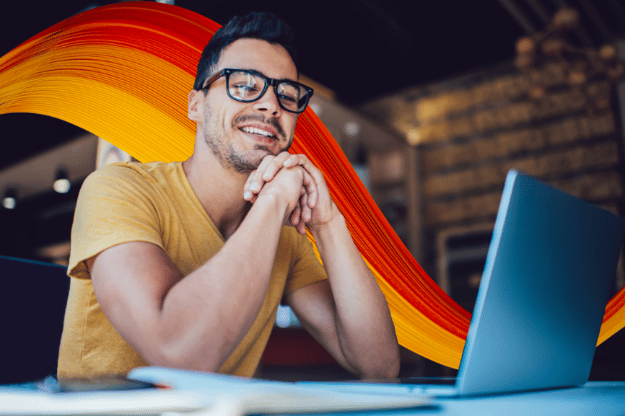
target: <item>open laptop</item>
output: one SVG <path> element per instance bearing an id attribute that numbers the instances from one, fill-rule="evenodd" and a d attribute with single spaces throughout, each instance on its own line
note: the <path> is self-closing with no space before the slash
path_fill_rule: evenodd
<path id="1" fill-rule="evenodd" d="M 503 393 L 580 386 L 588 380 L 601 324 L 615 274 L 625 226 L 624 219 L 512 169 L 507 176 L 479 290 L 457 377 L 437 380 L 436 385 L 422 384 L 419 378 L 398 379 L 382 384 L 364 382 L 342 383 L 327 383 L 327 387 L 336 390 L 365 390 L 394 393 L 400 392 L 436 396 L 461 396 Z"/>
<path id="2" fill-rule="evenodd" d="M 0 315 L 2 319 L 1 329 L 3 341 L 0 345 L 0 384 L 20 383 L 39 379 L 56 373 L 58 354 L 69 287 L 69 278 L 66 272 L 66 267 L 50 263 L 0 256 L 0 278 L 2 282 L 2 290 L 0 290 Z"/>

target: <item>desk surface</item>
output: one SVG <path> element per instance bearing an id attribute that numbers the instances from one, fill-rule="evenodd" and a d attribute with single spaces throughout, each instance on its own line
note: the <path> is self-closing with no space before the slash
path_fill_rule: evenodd
<path id="1" fill-rule="evenodd" d="M 374 411 L 360 412 L 353 414 L 358 416 L 416 415 L 504 415 L 509 416 L 548 415 L 625 415 L 625 382 L 589 382 L 583 387 L 536 392 L 519 393 L 494 396 L 488 396 L 461 398 L 441 398 L 432 400 L 431 406 L 417 409 L 410 409 L 387 411 Z M 329 415 L 337 415 L 340 413 L 329 413 Z"/>
<path id="2" fill-rule="evenodd" d="M 375 409 L 346 413 L 351 416 L 362 415 L 370 416 L 379 415 L 491 415 L 585 415 L 625 415 L 625 382 L 590 382 L 582 387 L 491 396 L 459 398 L 446 398 L 432 399 L 429 406 L 407 409 L 377 410 Z M 164 369 L 147 368 L 134 370 L 135 377 L 146 381 L 164 381 L 183 389 L 195 389 L 202 386 L 204 379 L 213 383 L 219 375 L 207 377 L 191 372 L 174 372 Z M 331 383 L 310 383 L 311 386 L 331 388 Z M 335 415 L 346 414 L 339 412 L 331 412 L 323 414 Z M 251 381 L 252 384 L 266 384 L 263 382 Z M 265 383 L 270 386 L 273 381 Z M 380 395 L 383 389 L 379 389 Z"/>
<path id="3" fill-rule="evenodd" d="M 159 414 L 166 409 L 182 411 L 191 411 L 206 407 L 207 412 L 201 414 L 225 414 L 217 409 L 225 397 L 241 398 L 246 404 L 264 402 L 275 408 L 280 408 L 280 390 L 288 392 L 293 384 L 240 379 L 235 381 L 215 375 L 191 374 L 162 369 L 150 370 L 135 378 L 146 380 L 154 376 L 171 385 L 173 390 L 153 390 L 95 393 L 68 393 L 74 395 L 61 397 L 18 386 L 0 386 L 0 414 L 24 415 L 29 414 L 49 415 L 56 414 L 117 414 L 124 409 L 124 414 L 137 414 L 133 410 L 143 407 L 143 413 Z M 361 396 L 358 404 L 369 404 L 361 408 L 368 409 L 345 413 L 336 411 L 321 414 L 318 409 L 312 415 L 384 416 L 397 415 L 499 415 L 625 415 L 625 382 L 590 382 L 582 387 L 536 392 L 477 397 L 432 399 L 428 405 L 403 409 L 375 409 L 377 402 L 370 399 L 382 396 L 373 393 L 369 397 Z M 40 405 L 35 411 L 24 404 L 37 398 Z M 401 400 L 400 396 L 387 395 L 382 401 Z M 11 405 L 4 399 L 12 399 L 16 407 Z M 226 414 L 240 416 L 239 411 Z M 302 399 L 314 404 L 310 397 Z M 67 400 L 76 402 L 76 406 L 72 406 Z M 17 407 L 24 408 L 20 412 Z M 66 411 L 61 410 L 65 405 Z M 417 398 L 413 396 L 415 404 Z"/>

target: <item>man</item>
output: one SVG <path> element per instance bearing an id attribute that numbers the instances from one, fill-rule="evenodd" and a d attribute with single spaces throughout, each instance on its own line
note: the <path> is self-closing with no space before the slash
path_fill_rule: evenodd
<path id="1" fill-rule="evenodd" d="M 257 368 L 281 301 L 290 305 L 306 329 L 348 370 L 362 377 L 396 377 L 399 369 L 398 345 L 386 301 L 349 235 L 343 217 L 331 199 L 323 175 L 305 156 L 286 153 L 292 141 L 298 114 L 305 109 L 312 90 L 296 82 L 298 75 L 288 26 L 271 14 L 254 14 L 234 19 L 214 35 L 201 56 L 194 88 L 188 95 L 188 117 L 198 124 L 193 156 L 181 163 L 114 164 L 92 173 L 81 188 L 72 233 L 72 247 L 69 272 L 73 277 L 59 359 L 59 377 L 125 372 L 137 366 L 152 365 L 252 376 Z M 306 226 L 314 237 L 324 266 L 319 263 L 305 234 Z"/>

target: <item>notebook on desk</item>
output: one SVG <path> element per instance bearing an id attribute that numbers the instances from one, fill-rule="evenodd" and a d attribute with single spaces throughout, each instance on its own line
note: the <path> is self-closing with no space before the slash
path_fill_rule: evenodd
<path id="1" fill-rule="evenodd" d="M 624 230 L 624 219 L 516 171 L 510 171 L 506 180 L 479 290 L 457 377 L 450 379 L 439 379 L 434 386 L 418 378 L 401 379 L 381 384 L 364 382 L 326 384 L 330 389 L 413 393 L 434 396 L 457 396 L 504 393 L 559 388 L 582 385 L 588 380 L 601 324 L 615 274 Z"/>

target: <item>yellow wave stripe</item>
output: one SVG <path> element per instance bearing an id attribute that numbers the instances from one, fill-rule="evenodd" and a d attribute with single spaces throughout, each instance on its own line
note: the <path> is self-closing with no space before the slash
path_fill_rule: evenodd
<path id="1" fill-rule="evenodd" d="M 372 271 L 388 302 L 400 346 L 419 346 L 410 350 L 417 352 L 424 357 L 445 357 L 444 365 L 458 369 L 465 342 L 465 339 L 440 329 L 436 324 L 407 301 L 384 280 L 370 263 L 364 260 Z"/>
<path id="2" fill-rule="evenodd" d="M 0 114 L 26 112 L 55 117 L 85 129 L 119 147 L 143 162 L 155 160 L 168 161 L 185 160 L 193 151 L 195 125 L 187 117 L 186 101 L 195 75 L 195 66 L 202 49 L 218 25 L 203 17 L 182 8 L 150 2 L 126 2 L 94 9 L 62 22 L 34 37 L 0 59 Z M 410 255 L 381 213 L 349 164 L 346 157 L 316 115 L 309 108 L 299 119 L 293 149 L 305 153 L 324 172 L 333 197 L 346 218 L 354 240 L 378 282 L 389 304 L 400 344 L 425 357 L 446 366 L 458 368 L 470 316 L 443 292 L 425 273 Z M 621 290 L 609 303 L 599 339 L 599 344 L 625 326 L 625 291 Z"/>
<path id="3" fill-rule="evenodd" d="M 160 160 L 164 154 L 171 160 L 184 160 L 192 153 L 195 126 L 186 116 L 186 105 L 172 108 L 161 104 L 171 100 L 186 104 L 188 89 L 183 86 L 192 85 L 194 77 L 173 65 L 158 59 L 151 54 L 110 45 L 104 50 L 98 46 L 81 45 L 70 49 L 64 49 L 52 54 L 35 55 L 24 64 L 2 72 L 2 85 L 0 93 L 4 97 L 0 112 L 29 112 L 55 117 L 83 128 L 125 150 L 141 161 Z M 153 94 L 146 97 L 141 92 L 153 89 Z M 5 95 L 5 88 L 10 88 L 14 93 Z M 136 138 L 146 138 L 140 141 Z"/>

